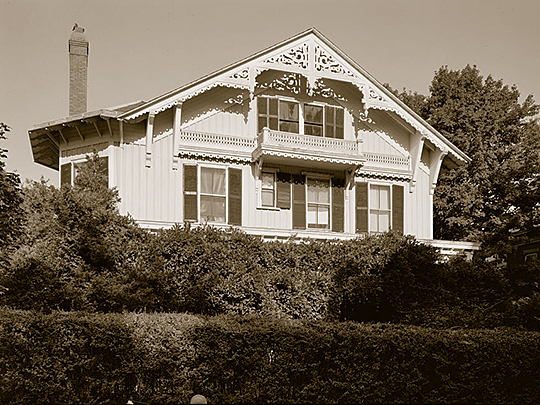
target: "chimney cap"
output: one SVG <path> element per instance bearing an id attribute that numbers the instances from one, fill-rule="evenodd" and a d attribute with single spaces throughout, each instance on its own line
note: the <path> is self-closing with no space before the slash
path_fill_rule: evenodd
<path id="1" fill-rule="evenodd" d="M 85 29 L 81 27 L 76 23 L 75 23 L 73 29 L 72 27 L 72 32 L 70 37 L 70 41 L 87 42 L 86 37 L 84 33 Z"/>

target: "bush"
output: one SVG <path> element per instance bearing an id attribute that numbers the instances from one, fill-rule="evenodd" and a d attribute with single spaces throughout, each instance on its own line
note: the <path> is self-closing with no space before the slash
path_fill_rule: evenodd
<path id="1" fill-rule="evenodd" d="M 54 312 L 48 315 L 0 308 L 0 402 L 4 404 L 125 404 L 128 399 L 154 404 L 184 404 L 196 393 L 206 396 L 210 403 L 447 403 L 535 404 L 540 402 L 540 373 L 537 366 L 540 359 L 540 335 L 536 332 L 518 332 L 514 330 L 441 330 L 391 324 L 334 323 L 249 316 L 221 316 L 205 318 L 184 314 L 154 314 L 134 313 L 107 315 Z"/>

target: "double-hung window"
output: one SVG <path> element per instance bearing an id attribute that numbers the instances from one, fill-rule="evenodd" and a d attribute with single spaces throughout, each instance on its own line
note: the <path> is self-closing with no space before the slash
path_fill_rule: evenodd
<path id="1" fill-rule="evenodd" d="M 261 205 L 264 207 L 275 207 L 276 203 L 276 180 L 275 182 L 276 173 L 272 172 L 261 172 Z"/>
<path id="2" fill-rule="evenodd" d="M 404 186 L 395 184 L 370 184 L 361 182 L 355 184 L 356 192 L 355 196 L 356 202 L 356 233 L 379 232 L 385 232 L 391 229 L 403 233 L 404 229 Z"/>
<path id="3" fill-rule="evenodd" d="M 226 219 L 226 170 L 222 169 L 206 167 L 201 167 L 201 182 L 200 205 L 200 211 L 201 221 L 207 221 L 212 222 L 225 223 Z"/>
<path id="4" fill-rule="evenodd" d="M 185 164 L 184 167 L 184 220 L 189 221 L 211 222 L 218 223 L 227 223 L 233 225 L 242 225 L 242 170 L 235 168 L 226 168 L 192 165 Z"/>
<path id="5" fill-rule="evenodd" d="M 331 187 L 330 183 L 330 179 L 324 179 L 308 177 L 306 182 L 307 190 L 307 224 L 308 228 L 329 229 L 330 227 L 330 211 L 331 207 L 330 194 Z"/>
<path id="6" fill-rule="evenodd" d="M 369 202 L 370 212 L 370 230 L 373 232 L 386 232 L 390 230 L 391 211 L 390 198 L 390 186 L 386 185 L 371 185 L 370 188 Z"/>

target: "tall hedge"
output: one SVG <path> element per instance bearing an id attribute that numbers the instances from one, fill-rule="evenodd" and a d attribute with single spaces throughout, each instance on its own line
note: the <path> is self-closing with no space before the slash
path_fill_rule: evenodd
<path id="1" fill-rule="evenodd" d="M 208 318 L 184 314 L 143 314 L 131 313 L 110 315 L 54 312 L 48 315 L 0 308 L 0 403 L 8 404 L 125 404 L 128 399 L 153 404 L 186 404 L 194 393 L 205 395 L 211 403 L 441 403 L 540 404 L 540 333 L 509 330 L 441 330 L 391 324 L 332 323 L 263 317 L 220 316 Z"/>

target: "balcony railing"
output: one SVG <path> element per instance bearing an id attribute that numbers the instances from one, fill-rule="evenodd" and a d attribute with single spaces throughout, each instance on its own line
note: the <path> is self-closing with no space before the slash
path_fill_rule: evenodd
<path id="1" fill-rule="evenodd" d="M 327 152 L 358 157 L 359 155 L 358 143 L 355 141 L 306 135 L 275 131 L 266 128 L 258 135 L 257 142 L 257 146 L 276 146 L 293 150 L 300 149 L 312 151 Z"/>
<path id="2" fill-rule="evenodd" d="M 263 155 L 290 156 L 294 158 L 312 160 L 319 160 L 344 164 L 358 165 L 364 162 L 382 166 L 402 168 L 408 168 L 410 158 L 402 156 L 394 156 L 372 153 L 362 154 L 357 141 L 322 137 L 276 131 L 265 128 L 256 138 L 249 138 L 231 135 L 194 131 L 180 131 L 178 139 L 180 150 L 188 153 L 221 155 L 228 154 L 242 156 L 255 162 Z"/>
<path id="3" fill-rule="evenodd" d="M 180 131 L 179 140 L 180 145 L 193 145 L 210 146 L 216 148 L 226 148 L 248 150 L 250 151 L 254 149 L 256 145 L 255 140 L 232 135 L 227 135 L 194 131 Z"/>

